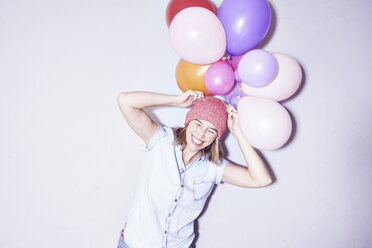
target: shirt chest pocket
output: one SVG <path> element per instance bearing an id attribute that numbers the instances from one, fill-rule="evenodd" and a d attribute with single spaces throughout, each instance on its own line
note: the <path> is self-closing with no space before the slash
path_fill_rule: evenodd
<path id="1" fill-rule="evenodd" d="M 213 186 L 213 181 L 211 180 L 195 180 L 193 183 L 193 194 L 194 200 L 200 200 L 208 196 Z"/>

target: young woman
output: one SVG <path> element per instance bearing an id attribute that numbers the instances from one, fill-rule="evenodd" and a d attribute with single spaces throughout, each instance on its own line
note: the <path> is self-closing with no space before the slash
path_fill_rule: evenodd
<path id="1" fill-rule="evenodd" d="M 169 247 L 186 248 L 190 246 L 194 238 L 193 222 L 201 212 L 214 184 L 223 182 L 242 187 L 263 187 L 271 183 L 271 177 L 265 165 L 256 152 L 247 142 L 243 136 L 239 127 L 237 112 L 231 105 L 226 106 L 221 100 L 213 97 L 204 97 L 201 92 L 188 91 L 180 95 L 168 95 L 146 92 L 124 92 L 119 94 L 118 103 L 122 114 L 129 125 L 144 142 L 146 146 L 140 184 L 136 196 L 120 238 L 118 248 L 164 248 Z M 174 133 L 170 127 L 162 127 L 151 119 L 144 109 L 148 107 L 162 105 L 185 107 L 193 106 L 186 116 L 184 128 L 180 128 Z M 247 167 L 240 166 L 223 158 L 219 143 L 222 135 L 226 129 L 226 125 L 236 140 L 245 159 Z"/>

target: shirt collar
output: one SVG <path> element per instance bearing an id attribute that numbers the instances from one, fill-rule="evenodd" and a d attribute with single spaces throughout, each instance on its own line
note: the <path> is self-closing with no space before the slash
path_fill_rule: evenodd
<path id="1" fill-rule="evenodd" d="M 177 159 L 179 161 L 179 165 L 180 164 L 184 167 L 186 167 L 183 161 L 182 156 L 182 145 L 179 144 L 175 146 L 176 153 Z M 205 153 L 203 152 L 202 156 L 192 163 L 192 164 L 197 162 L 204 161 L 207 159 L 207 155 L 203 154 Z"/>

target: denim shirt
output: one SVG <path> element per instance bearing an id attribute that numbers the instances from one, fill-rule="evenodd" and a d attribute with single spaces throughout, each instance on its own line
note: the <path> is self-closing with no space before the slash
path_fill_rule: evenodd
<path id="1" fill-rule="evenodd" d="M 134 202 L 127 218 L 127 222 L 124 231 L 124 237 L 127 245 L 132 248 L 166 248 L 170 247 L 185 248 L 190 246 L 194 238 L 194 220 L 199 216 L 210 193 L 214 185 L 220 183 L 222 178 L 224 168 L 228 160 L 222 159 L 219 166 L 207 159 L 207 157 L 203 156 L 186 167 L 182 159 L 182 147 L 175 144 L 174 134 L 171 128 L 158 126 L 158 129 L 145 149 L 145 155 L 138 189 L 136 193 Z"/>

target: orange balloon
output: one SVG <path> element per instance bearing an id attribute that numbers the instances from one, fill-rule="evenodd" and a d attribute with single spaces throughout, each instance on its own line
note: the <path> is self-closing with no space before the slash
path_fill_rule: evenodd
<path id="1" fill-rule="evenodd" d="M 204 95 L 213 95 L 207 89 L 205 85 L 204 79 L 206 72 L 211 65 L 212 64 L 205 65 L 193 64 L 182 59 L 181 59 L 178 64 L 176 70 L 176 80 L 180 89 L 184 92 L 188 91 L 186 90 L 191 90 L 204 92 Z"/>

